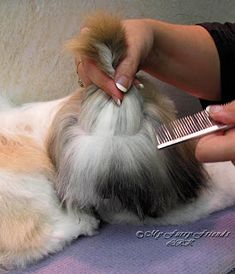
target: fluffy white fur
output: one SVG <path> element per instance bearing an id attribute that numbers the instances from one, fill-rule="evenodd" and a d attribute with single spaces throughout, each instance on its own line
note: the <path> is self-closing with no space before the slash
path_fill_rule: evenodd
<path id="1" fill-rule="evenodd" d="M 54 182 L 53 176 L 48 177 L 48 173 L 43 174 L 40 170 L 32 173 L 28 171 L 25 165 L 23 173 L 8 169 L 7 171 L 0 167 L 0 199 L 1 203 L 0 214 L 1 221 L 0 228 L 0 265 L 4 268 L 21 267 L 30 262 L 40 259 L 46 255 L 61 250 L 65 244 L 76 238 L 80 235 L 93 235 L 98 227 L 100 221 L 93 217 L 78 211 L 74 212 L 70 212 L 62 208 L 56 194 L 53 186 Z M 0 134 L 8 138 L 16 136 L 25 136 L 35 141 L 38 146 L 43 149 L 46 155 L 45 141 L 47 133 L 54 115 L 58 110 L 60 105 L 66 101 L 66 99 L 51 102 L 30 104 L 17 108 L 12 108 L 4 102 L 5 106 L 4 110 L 0 111 L 1 123 L 1 127 Z M 24 158 L 24 153 L 20 157 Z"/>
<path id="2" fill-rule="evenodd" d="M 99 220 L 94 216 L 93 207 L 100 218 L 111 223 L 126 222 L 133 223 L 178 224 L 196 220 L 216 211 L 235 204 L 235 167 L 229 162 L 204 165 L 209 175 L 208 184 L 200 189 L 198 198 L 194 197 L 187 203 L 178 203 L 169 173 L 173 168 L 170 158 L 183 160 L 186 168 L 200 172 L 199 163 L 186 163 L 194 160 L 186 145 L 172 152 L 176 154 L 157 152 L 153 127 L 161 122 L 171 120 L 174 115 L 174 108 L 171 102 L 154 91 L 153 97 L 147 82 L 143 95 L 133 87 L 126 96 L 120 108 L 97 87 L 92 86 L 87 90 L 81 90 L 71 96 L 55 101 L 29 104 L 15 108 L 11 106 L 3 99 L 0 103 L 1 108 L 0 115 L 0 199 L 1 203 L 0 214 L 0 264 L 3 268 L 22 267 L 29 263 L 40 259 L 63 248 L 65 244 L 82 235 L 94 235 L 99 225 Z M 142 205 L 137 202 L 134 208 L 129 204 L 125 207 L 115 195 L 120 190 L 112 190 L 112 184 L 101 199 L 97 182 L 110 184 L 110 180 L 104 181 L 112 173 L 110 161 L 114 161 L 116 173 L 121 171 L 131 179 L 133 174 L 139 180 L 126 186 L 124 181 L 123 188 L 130 186 L 134 196 L 135 188 L 145 186 L 139 174 L 140 169 L 148 169 L 153 177 L 152 190 L 155 195 L 153 215 L 158 206 L 163 208 L 163 216 L 151 217 L 149 212 L 142 212 Z M 99 50 L 103 67 L 112 75 L 113 68 L 109 66 L 114 56 L 99 44 L 95 50 Z M 165 200 L 169 205 L 155 202 L 162 198 L 161 189 L 168 190 Z M 173 172 L 180 177 L 185 170 L 178 168 Z M 181 158 L 175 158 L 178 152 Z M 10 159 L 9 163 L 5 163 L 5 159 Z M 20 164 L 28 159 L 25 165 Z M 187 175 L 191 179 L 194 175 Z M 117 154 L 121 158 L 115 158 Z"/>

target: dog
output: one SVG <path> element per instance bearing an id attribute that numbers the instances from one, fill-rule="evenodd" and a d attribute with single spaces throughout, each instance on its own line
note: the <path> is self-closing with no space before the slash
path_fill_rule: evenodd
<path id="1" fill-rule="evenodd" d="M 176 118 L 176 111 L 172 101 L 158 92 L 148 80 L 142 79 L 145 89 L 140 91 L 133 85 L 125 96 L 120 107 L 98 87 L 94 85 L 79 90 L 67 97 L 49 102 L 32 103 L 17 107 L 13 107 L 1 97 L 0 107 L 0 202 L 0 264 L 2 268 L 8 269 L 25 266 L 61 249 L 67 244 L 81 235 L 91 236 L 96 234 L 101 220 L 110 223 L 126 222 L 136 224 L 181 224 L 202 218 L 215 211 L 233 205 L 235 201 L 235 184 L 232 176 L 223 181 L 218 174 L 222 167 L 224 173 L 233 169 L 232 163 L 224 163 L 212 164 L 204 166 L 195 159 L 194 152 L 195 143 L 189 142 L 159 151 L 157 147 L 155 130 L 160 124 L 170 122 Z M 123 28 L 120 19 L 105 13 L 99 13 L 88 18 L 86 24 L 89 30 L 69 42 L 69 48 L 78 56 L 87 56 L 95 61 L 97 65 L 111 77 L 114 77 L 115 68 L 125 55 L 127 47 Z"/>

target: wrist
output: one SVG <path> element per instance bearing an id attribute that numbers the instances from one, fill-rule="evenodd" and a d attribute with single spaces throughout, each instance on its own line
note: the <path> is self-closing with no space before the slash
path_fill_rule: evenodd
<path id="1" fill-rule="evenodd" d="M 154 76 L 158 69 L 161 65 L 160 63 L 161 61 L 161 57 L 165 49 L 161 47 L 162 43 L 161 40 L 163 36 L 162 31 L 163 33 L 162 22 L 157 20 L 146 18 L 148 19 L 143 19 L 145 23 L 149 33 L 149 36 L 152 37 L 152 41 L 150 49 L 147 56 L 146 57 L 143 61 L 140 68 Z"/>

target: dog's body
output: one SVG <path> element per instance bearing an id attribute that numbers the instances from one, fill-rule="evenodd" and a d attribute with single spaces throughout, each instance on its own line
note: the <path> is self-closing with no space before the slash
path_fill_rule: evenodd
<path id="1" fill-rule="evenodd" d="M 95 86 L 80 90 L 66 98 L 50 102 L 29 104 L 18 108 L 13 108 L 4 101 L 0 102 L 1 107 L 0 118 L 0 198 L 1 202 L 0 215 L 0 264 L 4 267 L 23 266 L 48 254 L 60 250 L 64 245 L 80 235 L 93 235 L 98 227 L 100 219 L 111 223 L 118 222 L 131 222 L 175 224 L 196 220 L 213 212 L 231 205 L 235 202 L 235 185 L 231 176 L 221 181 L 222 176 L 215 174 L 222 170 L 209 165 L 207 169 L 212 176 L 211 180 L 194 156 L 192 144 L 184 144 L 162 151 L 157 151 L 154 128 L 161 123 L 170 121 L 175 118 L 175 111 L 172 102 L 157 92 L 147 81 L 145 85 L 145 90 L 140 92 L 133 86 L 125 96 L 120 108 L 104 92 Z M 93 58 L 111 77 L 115 66 L 125 53 L 125 36 L 119 21 L 104 15 L 102 20 L 95 18 L 90 21 L 90 31 L 78 41 L 73 41 L 73 47 L 81 54 L 85 54 Z M 229 170 L 234 167 L 229 163 L 219 164 Z"/>

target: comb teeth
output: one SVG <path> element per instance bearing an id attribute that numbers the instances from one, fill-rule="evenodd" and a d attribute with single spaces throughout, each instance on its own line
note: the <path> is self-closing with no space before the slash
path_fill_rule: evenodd
<path id="1" fill-rule="evenodd" d="M 202 111 L 176 120 L 168 124 L 164 124 L 160 126 L 156 129 L 156 136 L 158 144 L 156 148 L 161 149 L 175 144 L 202 136 L 219 130 L 225 130 L 234 127 L 230 125 L 226 125 L 215 122 L 209 115 L 207 109 Z"/>

